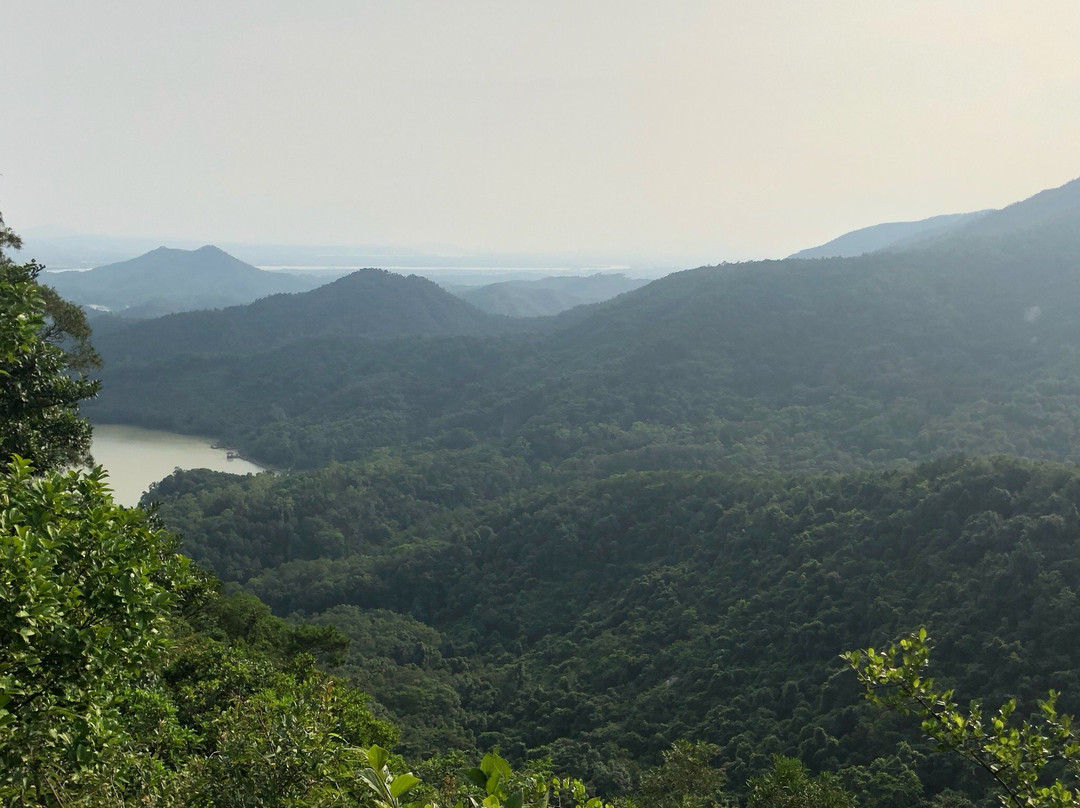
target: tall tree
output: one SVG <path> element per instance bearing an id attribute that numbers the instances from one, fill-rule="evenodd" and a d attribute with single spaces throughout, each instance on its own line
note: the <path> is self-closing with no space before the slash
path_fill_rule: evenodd
<path id="1" fill-rule="evenodd" d="M 21 249 L 21 240 L 0 220 L 0 350 L 0 462 L 7 463 L 16 454 L 30 461 L 38 473 L 89 462 L 91 426 L 77 414 L 79 401 L 95 396 L 100 383 L 88 378 L 84 372 L 95 365 L 96 357 L 89 345 L 89 330 L 80 311 L 37 282 L 42 267 L 35 262 L 17 264 L 6 251 Z"/>

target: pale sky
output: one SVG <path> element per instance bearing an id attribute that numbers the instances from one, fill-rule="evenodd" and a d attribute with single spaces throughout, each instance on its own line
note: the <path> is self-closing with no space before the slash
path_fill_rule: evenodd
<path id="1" fill-rule="evenodd" d="M 15 230 L 54 226 L 85 233 L 301 244 L 453 244 L 477 251 L 568 252 L 693 256 L 699 262 L 782 256 L 862 226 L 1004 205 L 1080 176 L 1080 2 L 878 0 L 717 0 L 713 2 L 404 0 L 149 2 L 3 0 L 0 12 L 0 73 L 3 77 L 3 123 L 0 127 L 0 211 Z"/>

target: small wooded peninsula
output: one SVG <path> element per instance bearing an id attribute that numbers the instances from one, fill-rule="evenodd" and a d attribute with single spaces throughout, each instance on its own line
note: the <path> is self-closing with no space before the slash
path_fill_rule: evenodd
<path id="1" fill-rule="evenodd" d="M 1080 744 L 1068 717 L 1080 709 L 1080 194 L 1080 179 L 1002 209 L 847 240 L 874 249 L 864 254 L 699 266 L 551 316 L 510 317 L 483 311 L 426 279 L 367 268 L 313 289 L 276 293 L 242 305 L 108 324 L 95 335 L 34 264 L 14 260 L 18 236 L 0 225 L 0 448 L 0 796 L 6 805 L 551 806 L 973 808 L 992 805 L 1075 806 Z M 137 510 L 116 506 L 100 471 L 64 471 L 87 458 L 90 419 L 212 436 L 283 473 L 248 476 L 181 470 L 156 483 Z"/>

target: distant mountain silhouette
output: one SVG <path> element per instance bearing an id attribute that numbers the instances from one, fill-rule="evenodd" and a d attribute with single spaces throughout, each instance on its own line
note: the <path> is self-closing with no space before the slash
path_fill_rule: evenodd
<path id="1" fill-rule="evenodd" d="M 1044 247 L 1060 246 L 1065 242 L 1080 243 L 1080 179 L 1075 179 L 1059 187 L 1042 191 L 1024 200 L 965 222 L 946 233 L 938 233 L 918 246 L 958 245 L 966 241 L 983 243 L 1007 240 L 1018 246 L 1030 247 L 1033 238 Z"/>
<path id="2" fill-rule="evenodd" d="M 788 257 L 802 259 L 842 257 L 853 257 L 884 249 L 901 247 L 952 231 L 981 218 L 990 211 L 979 211 L 971 213 L 941 215 L 918 221 L 885 223 L 862 228 L 845 234 L 824 244 L 800 251 Z"/>
<path id="3" fill-rule="evenodd" d="M 1000 210 L 989 209 L 970 213 L 937 216 L 919 221 L 878 224 L 850 232 L 819 246 L 799 251 L 789 257 L 799 259 L 841 257 L 852 257 L 884 250 L 906 250 L 978 243 L 1008 239 L 1011 243 L 1010 249 L 1015 250 L 1023 241 L 1034 238 L 1044 242 L 1048 239 L 1062 246 L 1073 241 L 1080 247 L 1080 233 L 1075 225 L 1080 218 L 1080 179 L 1075 179 L 1059 187 L 1045 190 Z"/>
<path id="4" fill-rule="evenodd" d="M 456 295 L 489 313 L 521 318 L 554 315 L 579 305 L 602 302 L 647 284 L 647 280 L 629 278 L 625 275 L 597 273 L 589 276 L 554 276 L 531 281 L 515 280 L 453 290 Z"/>
<path id="5" fill-rule="evenodd" d="M 443 334 L 492 334 L 521 328 L 515 321 L 488 314 L 448 293 L 433 282 L 415 275 L 407 277 L 377 269 L 364 269 L 305 293 L 273 295 L 246 305 L 211 311 L 190 311 L 107 331 L 94 340 L 106 363 L 157 359 L 184 354 L 245 354 L 261 352 L 299 340 L 326 336 L 396 337 Z"/>
<path id="6" fill-rule="evenodd" d="M 308 291 L 326 282 L 326 278 L 304 278 L 289 274 L 265 271 L 243 262 L 214 246 L 205 246 L 195 250 L 184 250 L 161 247 L 136 258 L 80 272 L 44 273 L 42 282 L 54 287 L 64 297 L 82 305 L 106 309 L 121 316 L 137 319 L 183 311 L 218 308 L 247 303 L 272 294 Z"/>

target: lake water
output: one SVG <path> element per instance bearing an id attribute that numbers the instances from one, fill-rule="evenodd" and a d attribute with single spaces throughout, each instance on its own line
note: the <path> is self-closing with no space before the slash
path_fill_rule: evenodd
<path id="1" fill-rule="evenodd" d="M 169 475 L 178 467 L 184 469 L 205 468 L 239 474 L 256 473 L 265 469 L 241 458 L 228 459 L 225 450 L 211 448 L 212 441 L 208 439 L 137 427 L 116 425 L 93 425 L 92 453 L 96 463 L 101 465 L 109 472 L 108 483 L 113 490 L 115 500 L 122 505 L 134 506 L 150 485 Z"/>

